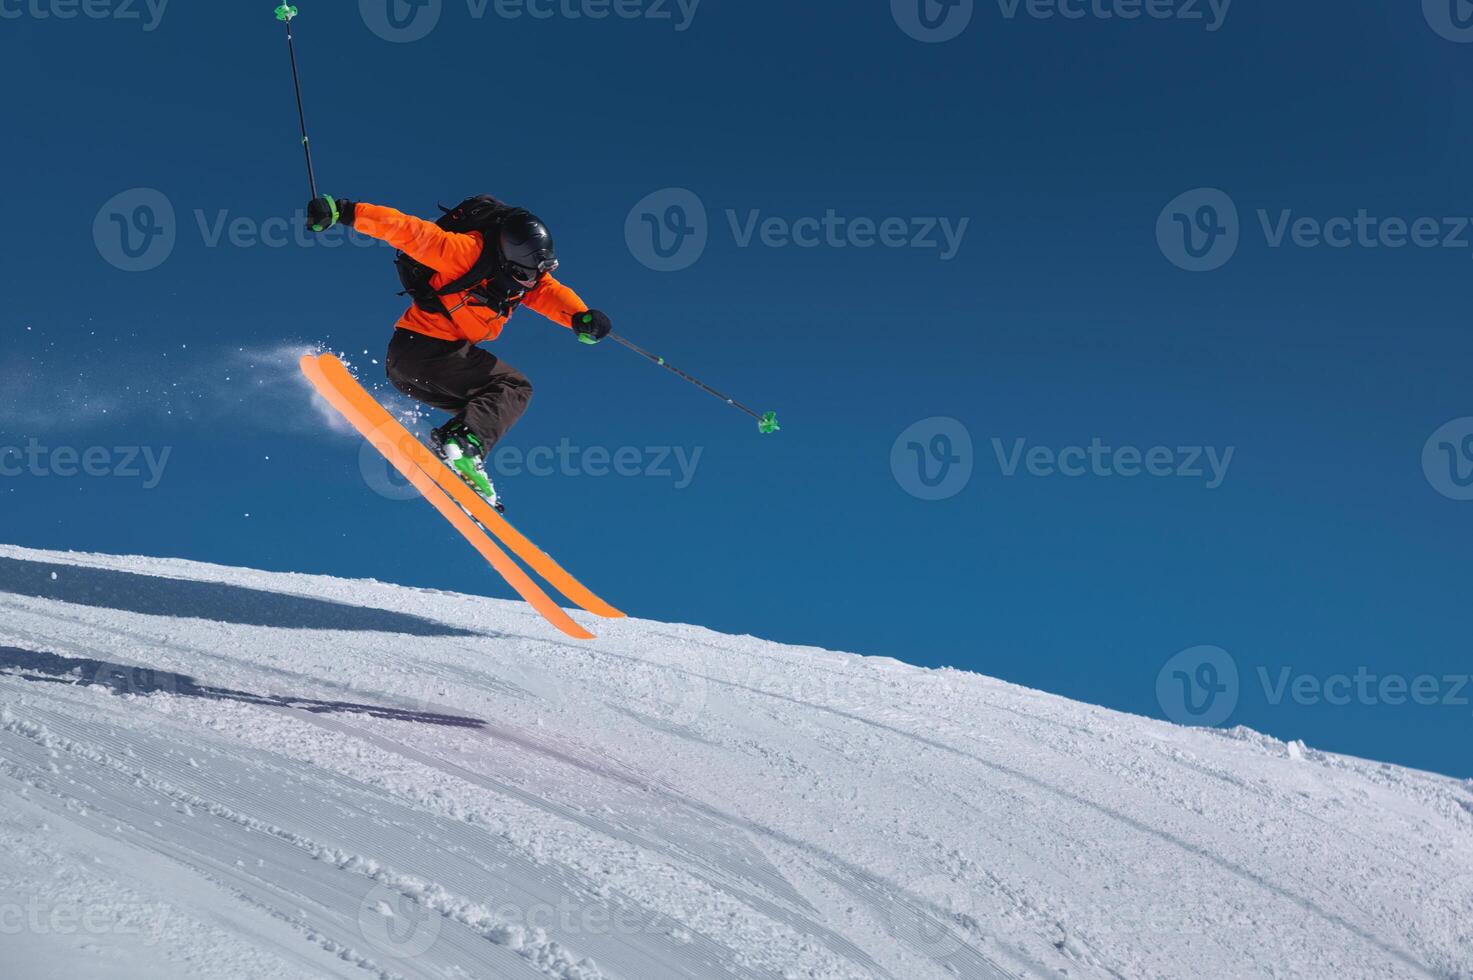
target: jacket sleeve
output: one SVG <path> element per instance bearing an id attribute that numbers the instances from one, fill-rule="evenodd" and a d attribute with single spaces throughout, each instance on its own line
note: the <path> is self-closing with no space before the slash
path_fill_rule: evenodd
<path id="1" fill-rule="evenodd" d="M 387 242 L 416 260 L 446 275 L 455 276 L 470 268 L 480 256 L 481 242 L 479 236 L 445 231 L 432 222 L 405 214 L 392 208 L 359 202 L 355 206 L 353 227 L 367 235 Z"/>
<path id="2" fill-rule="evenodd" d="M 548 274 L 537 287 L 527 293 L 524 301 L 527 306 L 551 320 L 571 329 L 574 315 L 588 311 L 588 306 L 583 302 L 576 292 Z"/>

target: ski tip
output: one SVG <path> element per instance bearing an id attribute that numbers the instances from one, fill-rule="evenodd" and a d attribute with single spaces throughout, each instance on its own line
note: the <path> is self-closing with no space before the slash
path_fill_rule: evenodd
<path id="1" fill-rule="evenodd" d="M 549 579 L 550 584 L 584 611 L 603 619 L 612 620 L 627 618 L 627 614 L 603 600 L 565 573 L 555 580 Z"/>
<path id="2" fill-rule="evenodd" d="M 575 623 L 570 625 L 555 623 L 553 625 L 566 635 L 574 639 L 587 641 L 597 639 L 596 635 Z"/>
<path id="3" fill-rule="evenodd" d="M 627 618 L 627 614 L 597 595 L 564 572 L 559 580 L 551 583 L 565 596 L 585 611 L 602 619 L 614 620 Z M 563 587 L 568 585 L 569 589 Z"/>

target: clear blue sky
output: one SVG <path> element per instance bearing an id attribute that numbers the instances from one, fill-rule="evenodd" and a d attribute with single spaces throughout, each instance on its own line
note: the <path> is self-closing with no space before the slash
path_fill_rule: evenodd
<path id="1" fill-rule="evenodd" d="M 297 40 L 323 190 L 418 212 L 482 191 L 534 208 L 555 228 L 567 280 L 630 337 L 785 421 L 777 437 L 612 345 L 588 348 L 526 311 L 492 348 L 534 378 L 538 395 L 512 446 L 635 447 L 700 452 L 694 478 L 572 475 L 502 478 L 517 523 L 589 583 L 635 615 L 973 670 L 1145 715 L 1180 715 L 1172 685 L 1226 680 L 1167 660 L 1201 644 L 1224 649 L 1241 682 L 1226 721 L 1331 749 L 1471 776 L 1468 619 L 1473 502 L 1455 499 L 1473 462 L 1472 422 L 1433 433 L 1473 414 L 1468 378 L 1473 145 L 1462 105 L 1473 49 L 1454 0 L 1403 5 L 1163 3 L 1151 9 L 1190 16 L 1122 18 L 1130 3 L 798 4 L 743 0 L 495 3 L 303 2 Z M 354 441 L 328 430 L 293 378 L 288 350 L 320 344 L 346 351 L 372 380 L 401 303 L 387 250 L 268 239 L 307 199 L 283 38 L 270 4 L 92 3 L 85 11 L 60 0 L 0 0 L 0 70 L 15 97 L 8 107 L 5 352 L 0 363 L 0 446 L 40 446 L 40 462 L 2 459 L 0 539 L 29 546 L 167 555 L 502 595 L 509 593 L 427 506 L 374 493 Z M 690 190 L 707 216 L 705 250 L 687 267 L 663 272 L 638 230 L 667 217 L 670 187 Z M 1176 447 L 1210 447 L 1227 466 L 1214 490 L 1209 477 L 1132 475 L 1158 445 L 1157 469 L 1190 463 Z M 1331 704 L 1339 675 L 1437 679 L 1419 704 L 1373 684 Z M 129 477 L 118 446 L 148 446 L 161 478 Z M 926 500 L 912 441 L 929 457 L 946 499 Z M 106 478 L 56 475 L 89 447 Z M 1093 440 L 1143 457 L 1082 456 Z M 955 39 L 924 44 L 921 14 Z M 840 226 L 870 247 L 830 244 Z M 1272 697 L 1286 672 L 1302 693 Z M 1047 475 L 1051 459 L 1084 475 Z"/>

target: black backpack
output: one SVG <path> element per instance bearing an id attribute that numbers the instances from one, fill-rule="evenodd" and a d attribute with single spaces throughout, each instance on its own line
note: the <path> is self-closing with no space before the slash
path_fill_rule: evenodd
<path id="1" fill-rule="evenodd" d="M 500 284 L 495 276 L 502 264 L 499 246 L 499 228 L 507 216 L 523 210 L 506 204 L 489 195 L 478 195 L 465 200 L 452 209 L 440 208 L 444 213 L 435 223 L 444 230 L 457 233 L 479 232 L 483 239 L 482 253 L 470 269 L 461 276 L 437 290 L 430 283 L 438 271 L 400 251 L 396 253 L 395 264 L 403 290 L 400 294 L 410 296 L 415 306 L 424 311 L 449 317 L 451 313 L 441 297 L 467 291 L 471 297 L 467 302 L 492 307 L 502 316 L 509 316 L 522 301 L 525 292 Z"/>

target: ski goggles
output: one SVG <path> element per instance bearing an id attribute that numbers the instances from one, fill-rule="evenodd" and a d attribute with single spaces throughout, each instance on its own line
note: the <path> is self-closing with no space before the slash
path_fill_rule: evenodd
<path id="1" fill-rule="evenodd" d="M 536 269 L 511 263 L 506 266 L 506 270 L 511 279 L 524 288 L 530 289 L 537 285 L 543 276 L 554 271 L 560 266 L 557 258 L 541 261 Z"/>

